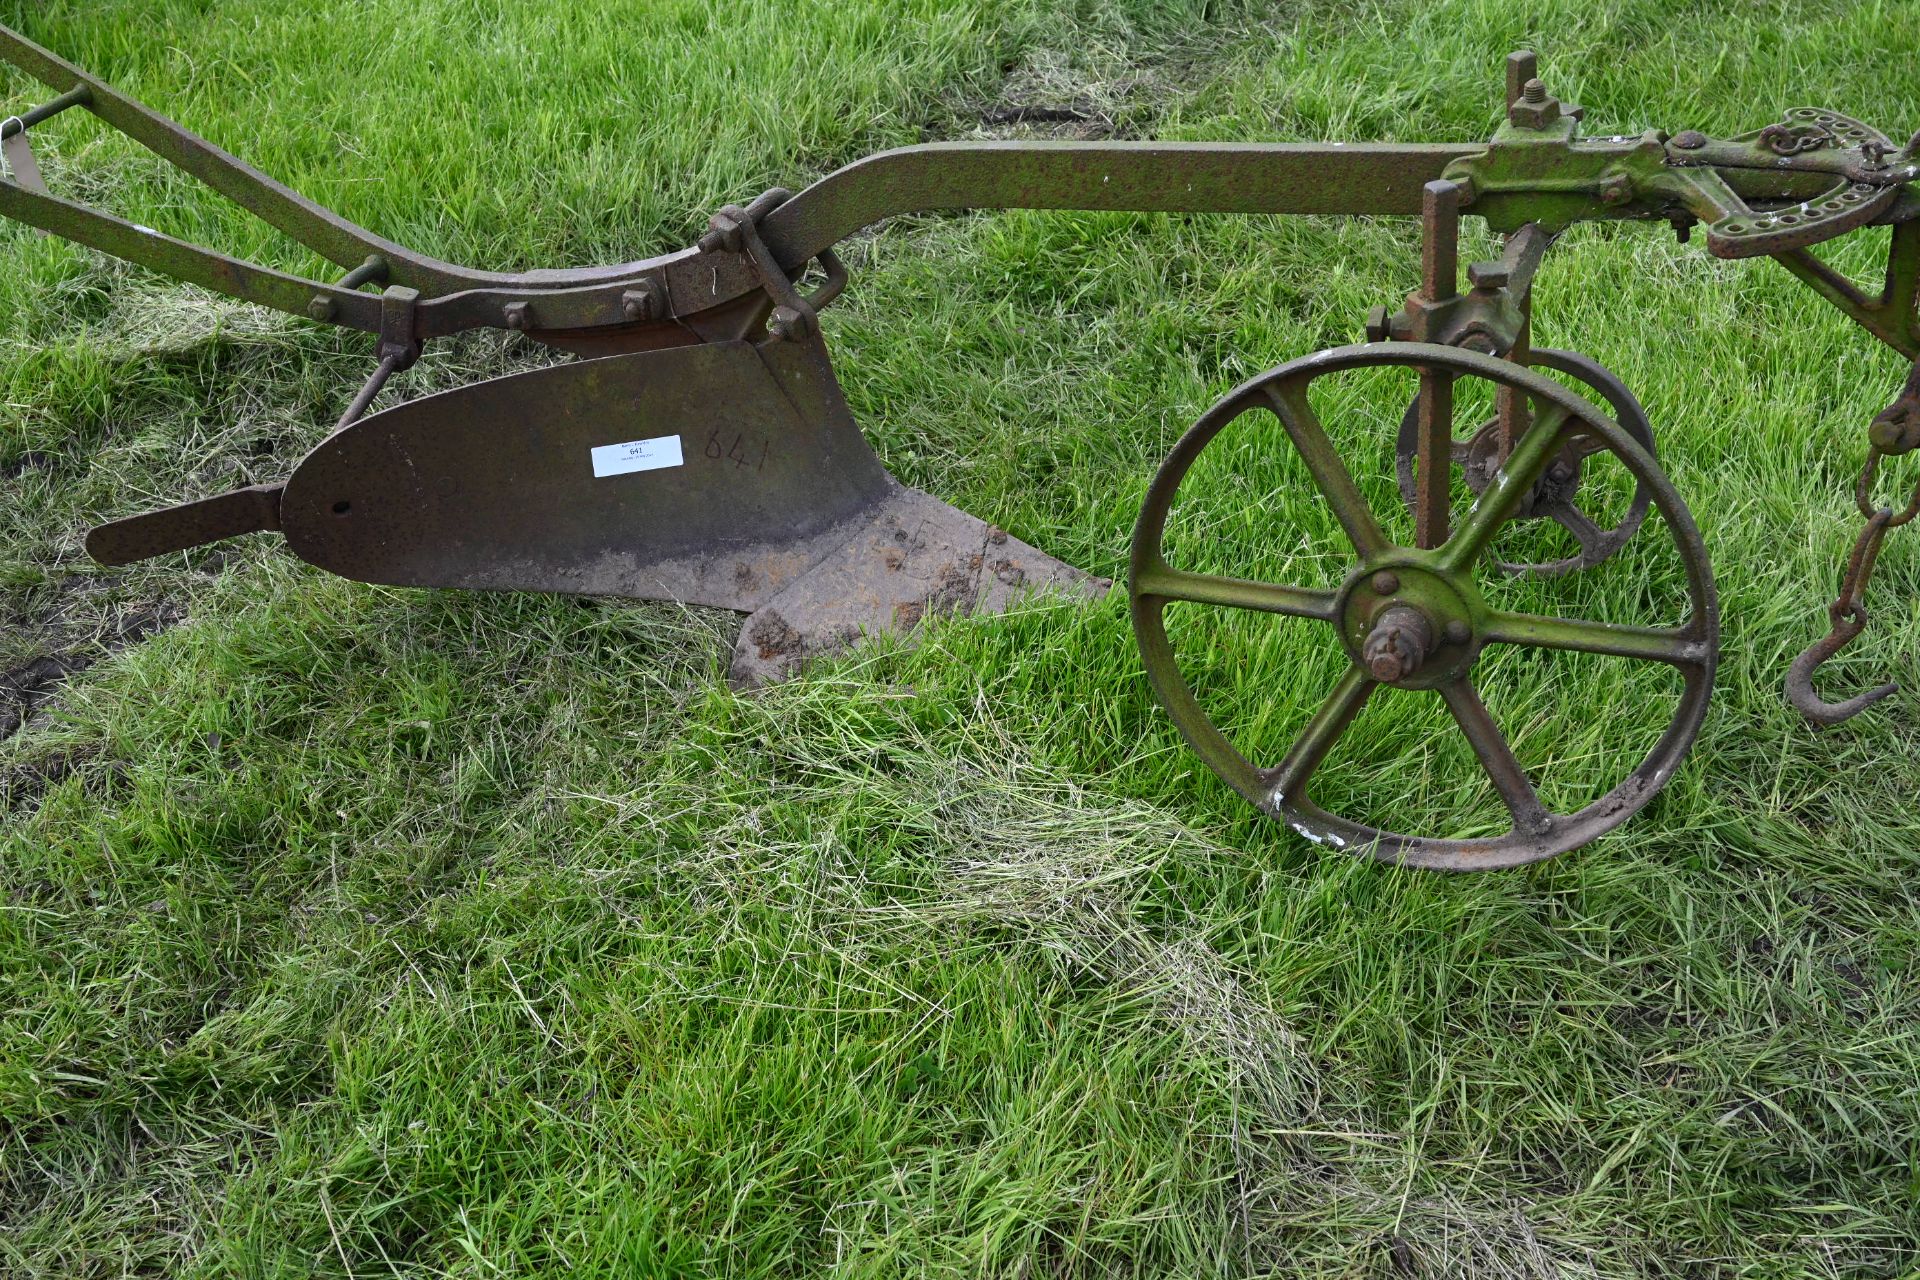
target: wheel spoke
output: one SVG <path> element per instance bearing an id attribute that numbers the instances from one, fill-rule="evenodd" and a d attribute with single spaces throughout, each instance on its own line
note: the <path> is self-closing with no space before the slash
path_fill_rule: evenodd
<path id="1" fill-rule="evenodd" d="M 1551 817 L 1544 808 L 1524 770 L 1513 754 L 1504 734 L 1494 720 L 1469 679 L 1464 677 L 1440 686 L 1440 693 L 1512 816 L 1515 830 L 1533 834 L 1543 833 L 1551 826 Z"/>
<path id="2" fill-rule="evenodd" d="M 1542 507 L 1541 512 L 1564 530 L 1572 534 L 1572 539 L 1581 545 L 1579 549 L 1591 557 L 1596 557 L 1607 548 L 1607 533 L 1601 531 L 1592 517 L 1570 503 L 1552 503 L 1547 507 Z"/>
<path id="3" fill-rule="evenodd" d="M 1709 657 L 1707 642 L 1685 630 L 1608 624 L 1586 620 L 1567 620 L 1520 613 L 1495 612 L 1482 629 L 1483 637 L 1490 642 L 1583 652 L 1646 661 L 1655 661 L 1683 667 L 1699 665 Z"/>
<path id="4" fill-rule="evenodd" d="M 1441 558 L 1444 567 L 1458 572 L 1471 566 L 1539 478 L 1570 415 L 1565 409 L 1553 404 L 1529 429 L 1477 498 L 1457 533 L 1442 547 Z"/>
<path id="5" fill-rule="evenodd" d="M 1333 622 L 1336 610 L 1335 592 L 1258 582 L 1230 577 L 1189 573 L 1162 566 L 1141 573 L 1134 585 L 1136 594 L 1169 600 L 1193 602 Z"/>
<path id="6" fill-rule="evenodd" d="M 1608 535 L 1600 529 L 1591 518 L 1570 501 L 1561 501 L 1542 508 L 1542 512 L 1571 533 L 1580 546 L 1585 557 L 1592 563 L 1598 563 L 1607 550 Z"/>
<path id="7" fill-rule="evenodd" d="M 1309 778 L 1363 707 L 1377 684 L 1358 666 L 1349 669 L 1291 747 L 1282 763 L 1267 774 L 1271 787 L 1271 804 L 1275 807 L 1302 795 Z"/>
<path id="8" fill-rule="evenodd" d="M 1324 498 L 1332 507 L 1356 551 L 1365 559 L 1382 553 L 1389 545 L 1347 468 L 1308 402 L 1305 380 L 1294 380 L 1266 387 L 1267 402 L 1277 416 Z"/>

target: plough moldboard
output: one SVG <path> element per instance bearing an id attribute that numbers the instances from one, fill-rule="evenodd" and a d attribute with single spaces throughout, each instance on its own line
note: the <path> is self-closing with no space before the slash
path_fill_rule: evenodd
<path id="1" fill-rule="evenodd" d="M 863 437 L 836 384 L 817 317 L 847 283 L 833 246 L 885 218 L 917 211 L 1015 207 L 1240 214 L 1404 215 L 1422 220 L 1422 282 L 1399 310 L 1374 309 L 1363 344 L 1310 354 L 1249 380 L 1192 426 L 1153 479 L 1135 529 L 1128 582 L 1131 617 L 1154 691 L 1198 755 L 1250 802 L 1318 841 L 1393 862 L 1452 870 L 1514 866 L 1580 846 L 1631 817 L 1670 779 L 1700 728 L 1719 654 L 1716 599 L 1705 548 L 1686 505 L 1656 461 L 1652 426 L 1631 392 L 1592 359 L 1531 344 L 1532 281 L 1558 234 L 1584 220 L 1659 221 L 1723 258 L 1771 257 L 1915 367 L 1902 393 L 1872 424 L 1857 499 L 1864 525 L 1824 637 L 1791 665 L 1785 696 L 1817 725 L 1837 724 L 1893 690 L 1889 685 L 1833 705 L 1814 694 L 1813 672 L 1867 625 L 1864 594 L 1885 536 L 1920 513 L 1920 493 L 1899 510 L 1874 502 L 1880 460 L 1920 447 L 1920 134 L 1904 144 L 1836 112 L 1806 108 L 1737 138 L 1684 131 L 1583 139 L 1580 110 L 1549 95 L 1527 52 L 1506 59 L 1506 121 L 1488 142 L 1434 145 L 978 142 L 914 146 L 864 158 L 794 195 L 779 189 L 719 212 L 695 247 L 619 266 L 500 275 L 419 255 L 344 221 L 20 36 L 0 28 L 0 54 L 58 95 L 0 124 L 11 179 L 0 183 L 0 214 L 232 297 L 372 334 L 378 363 L 332 433 L 286 479 L 118 520 L 91 530 L 86 547 L 102 564 L 123 564 L 246 532 L 278 529 L 298 556 L 351 579 L 414 586 L 591 593 L 721 606 L 747 613 L 733 664 L 737 680 L 763 681 L 868 632 L 910 629 L 929 613 L 999 609 L 1038 587 L 1093 596 L 1107 585 L 892 477 Z M 1583 808 L 1551 812 L 1475 688 L 1476 664 L 1498 645 L 1576 651 L 1675 670 L 1682 693 L 1652 752 Z M 1328 590 L 1178 569 L 1162 551 L 1167 518 L 1190 468 L 1225 429 L 1247 413 L 1271 415 L 1346 535 L 1346 574 Z M 86 110 L 345 270 L 338 281 L 313 281 L 222 255 L 48 193 L 31 159 L 32 132 L 74 107 Z M 1512 818 L 1503 834 L 1466 839 L 1378 829 L 1314 803 L 1315 772 L 1362 707 L 1383 693 L 1441 698 Z M 1341 651 L 1346 672 L 1277 764 L 1255 765 L 1208 717 L 1178 665 L 1163 617 L 1171 601 L 1318 620 Z M 1495 607 L 1484 586 L 1501 575 L 1579 575 L 1648 537 L 1670 540 L 1686 604 L 1663 626 L 1543 616 Z M 1406 369 L 1419 387 L 1394 442 L 1412 536 L 1391 539 L 1317 414 L 1315 385 L 1369 367 Z M 501 327 L 584 358 L 367 412 L 379 389 L 433 338 Z M 1876 225 L 1892 227 L 1884 284 L 1864 289 L 1809 252 L 1815 245 Z M 1580 550 L 1558 560 L 1511 564 L 1490 550 L 1502 528 L 1542 520 L 1563 526 Z M 1633 501 L 1607 528 L 1584 504 L 1583 471 L 1603 455 L 1632 479 Z M 1505 239 L 1500 257 L 1459 268 L 1461 217 L 1476 216 Z"/>

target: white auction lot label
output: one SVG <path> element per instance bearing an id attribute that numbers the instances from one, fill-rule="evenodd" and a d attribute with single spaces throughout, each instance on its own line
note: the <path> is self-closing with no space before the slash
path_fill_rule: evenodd
<path id="1" fill-rule="evenodd" d="M 680 466 L 684 462 L 680 435 L 670 435 L 661 437 L 594 447 L 590 450 L 594 477 L 599 478 Z"/>

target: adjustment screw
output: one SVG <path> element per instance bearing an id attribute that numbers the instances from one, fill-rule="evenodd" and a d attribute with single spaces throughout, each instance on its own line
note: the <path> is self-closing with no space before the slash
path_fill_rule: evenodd
<path id="1" fill-rule="evenodd" d="M 1400 582 L 1396 574 L 1390 571 L 1383 570 L 1372 575 L 1371 586 L 1376 593 L 1382 595 L 1391 595 L 1399 589 Z"/>
<path id="2" fill-rule="evenodd" d="M 530 318 L 529 304 L 524 301 L 515 301 L 505 305 L 503 312 L 505 326 L 511 330 L 523 332 L 529 328 Z"/>
<path id="3" fill-rule="evenodd" d="M 1543 81 L 1536 77 L 1528 80 L 1523 86 L 1522 93 L 1524 101 L 1531 104 L 1539 104 L 1545 101 L 1547 94 L 1546 87 Z"/>
<path id="4" fill-rule="evenodd" d="M 1467 622 L 1459 619 L 1454 619 L 1446 624 L 1444 632 L 1447 641 L 1455 645 L 1461 645 L 1467 643 L 1472 637 L 1471 628 Z"/>
<path id="5" fill-rule="evenodd" d="M 1697 130 L 1685 130 L 1673 136 L 1670 143 L 1673 147 L 1683 150 L 1697 150 L 1706 145 L 1709 140 L 1707 135 Z"/>

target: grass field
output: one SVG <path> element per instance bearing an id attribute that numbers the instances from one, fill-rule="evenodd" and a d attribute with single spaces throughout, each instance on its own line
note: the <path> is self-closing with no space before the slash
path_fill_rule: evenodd
<path id="1" fill-rule="evenodd" d="M 1523 871 L 1446 879 L 1326 853 L 1252 812 L 1189 753 L 1147 690 L 1121 598 L 938 623 L 916 648 L 876 643 L 753 696 L 724 681 L 735 616 L 663 604 L 387 590 L 327 577 L 260 537 L 107 573 L 80 551 L 89 522 L 284 474 L 328 428 L 370 364 L 367 340 L 231 305 L 17 228 L 0 229 L 0 663 L 31 694 L 0 705 L 0 777 L 0 1272 L 18 1277 L 1076 1275 L 1897 1276 L 1920 1269 L 1920 744 L 1913 692 L 1822 736 L 1779 705 L 1785 661 L 1814 636 L 1856 526 L 1849 495 L 1868 423 L 1905 371 L 1771 264 L 1726 264 L 1646 227 L 1576 229 L 1552 252 L 1539 287 L 1540 339 L 1599 357 L 1639 392 L 1720 575 L 1725 652 L 1715 704 L 1686 768 L 1641 818 L 1589 848 Z M 426 252 L 497 269 L 621 261 L 685 243 L 713 208 L 905 141 L 1002 134 L 1006 106 L 1075 106 L 1081 134 L 1188 139 L 1473 139 L 1496 123 L 1501 56 L 1529 44 L 1595 132 L 1752 129 L 1803 102 L 1852 112 L 1902 139 L 1920 124 L 1920 3 L 1404 0 L 1266 5 L 1215 0 L 590 0 L 233 0 L 15 4 L 4 20 L 360 223 Z M 1414 287 L 1417 239 L 1408 223 L 1016 213 L 904 220 L 850 246 L 855 284 L 825 324 L 853 410 L 899 476 L 1097 574 L 1121 574 L 1133 515 L 1158 459 L 1220 392 L 1280 360 L 1357 338 L 1364 310 Z M 1487 696 L 1528 762 L 1573 794 L 1645 750 L 1672 692 L 1557 658 L 1503 669 Z M 1196 564 L 1283 576 L 1312 571 L 1332 526 L 1267 439 L 1224 445 L 1177 532 Z M 1271 755 L 1326 694 L 1334 657 L 1311 629 L 1196 613 L 1176 618 L 1190 674 L 1220 718 Z M 87 121 L 63 118 L 39 143 L 49 181 L 143 222 L 305 272 L 321 266 Z M 1431 706 L 1396 700 L 1357 724 L 1336 799 L 1393 820 L 1470 830 L 1489 798 Z M 1871 632 L 1825 679 L 1830 693 L 1914 670 L 1920 539 L 1892 540 L 1881 563 Z M 1615 616 L 1670 606 L 1673 571 L 1655 521 L 1622 561 L 1575 580 L 1506 588 L 1533 607 Z M 553 360 L 520 339 L 489 333 L 434 348 L 380 403 Z M 1392 387 L 1365 383 L 1341 402 L 1375 507 L 1390 509 Z M 1864 272 L 1885 233 L 1833 251 Z M 0 82 L 14 111 L 43 96 L 17 76 Z"/>

